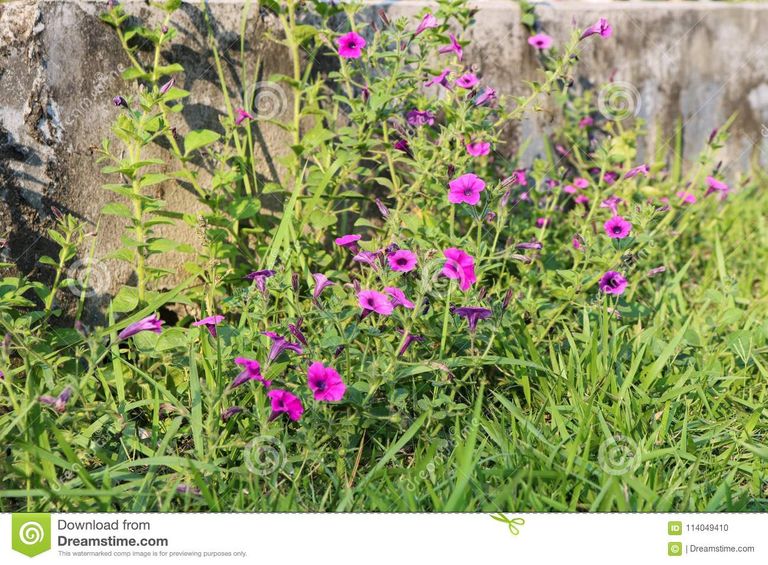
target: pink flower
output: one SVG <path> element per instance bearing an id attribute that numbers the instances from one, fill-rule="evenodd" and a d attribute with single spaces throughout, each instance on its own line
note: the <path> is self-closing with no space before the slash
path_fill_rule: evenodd
<path id="1" fill-rule="evenodd" d="M 433 77 L 428 80 L 424 83 L 424 87 L 429 87 L 438 84 L 450 90 L 451 90 L 451 86 L 448 82 L 448 77 L 451 73 L 451 69 L 445 68 L 440 74 Z"/>
<path id="2" fill-rule="evenodd" d="M 715 178 L 711 176 L 707 176 L 706 180 L 708 187 L 705 197 L 714 192 L 721 192 L 723 197 L 727 196 L 728 192 L 730 191 L 730 187 L 726 183 Z"/>
<path id="3" fill-rule="evenodd" d="M 260 365 L 258 361 L 249 359 L 242 357 L 237 357 L 234 362 L 244 368 L 233 381 L 230 386 L 230 388 L 235 388 L 251 380 L 255 380 L 262 383 L 268 389 L 271 385 L 271 381 L 265 379 L 260 370 Z"/>
<path id="4" fill-rule="evenodd" d="M 438 26 L 437 19 L 430 13 L 426 13 L 422 19 L 422 20 L 414 33 L 414 37 L 417 36 L 427 29 L 435 28 Z"/>
<path id="5" fill-rule="evenodd" d="M 595 34 L 599 34 L 603 38 L 609 38 L 612 33 L 612 28 L 606 19 L 601 17 L 596 23 L 589 27 L 585 29 L 582 34 L 580 40 Z"/>
<path id="6" fill-rule="evenodd" d="M 205 326 L 208 330 L 210 334 L 213 338 L 216 338 L 217 334 L 216 326 L 224 320 L 224 316 L 220 315 L 215 315 L 204 318 L 199 321 L 193 323 L 192 326 L 197 327 L 201 326 Z"/>
<path id="7" fill-rule="evenodd" d="M 337 245 L 346 248 L 353 252 L 356 252 L 358 248 L 357 243 L 361 238 L 361 236 L 356 234 L 349 234 L 337 238 L 333 241 Z"/>
<path id="8" fill-rule="evenodd" d="M 454 35 L 451 33 L 449 33 L 449 37 L 450 41 L 449 45 L 444 46 L 439 48 L 438 52 L 441 54 L 449 53 L 453 52 L 456 53 L 458 61 L 462 62 L 463 56 L 463 51 L 461 46 Z"/>
<path id="9" fill-rule="evenodd" d="M 400 288 L 396 287 L 385 287 L 384 292 L 389 295 L 393 307 L 402 306 L 408 309 L 414 309 L 415 305 L 406 297 L 404 293 Z"/>
<path id="10" fill-rule="evenodd" d="M 266 331 L 261 333 L 271 339 L 271 346 L 268 358 L 269 362 L 271 362 L 278 358 L 283 351 L 289 350 L 294 352 L 300 356 L 303 352 L 302 347 L 297 343 L 290 342 L 275 332 Z"/>
<path id="11" fill-rule="evenodd" d="M 387 259 L 392 270 L 402 272 L 410 272 L 416 267 L 417 261 L 416 255 L 410 251 L 401 249 L 388 255 Z"/>
<path id="12" fill-rule="evenodd" d="M 480 199 L 480 194 L 485 188 L 485 182 L 476 175 L 472 173 L 467 173 L 449 182 L 449 189 L 448 199 L 450 203 L 457 204 L 464 202 L 471 205 L 475 205 L 479 203 Z"/>
<path id="13" fill-rule="evenodd" d="M 378 257 L 378 252 L 360 251 L 353 257 L 353 261 L 362 263 L 367 264 L 373 268 L 374 270 L 378 270 L 378 266 L 376 261 Z"/>
<path id="14" fill-rule="evenodd" d="M 467 307 L 452 308 L 452 313 L 466 318 L 468 322 L 471 334 L 475 332 L 478 321 L 492 317 L 492 310 L 486 308 L 480 307 L 467 306 Z"/>
<path id="15" fill-rule="evenodd" d="M 487 155 L 490 153 L 490 148 L 491 146 L 489 142 L 475 141 L 467 144 L 466 147 L 468 154 L 475 157 Z"/>
<path id="16" fill-rule="evenodd" d="M 575 204 L 582 204 L 586 206 L 588 205 L 590 201 L 588 197 L 582 194 L 578 194 L 574 199 Z"/>
<path id="17" fill-rule="evenodd" d="M 583 245 L 578 237 L 573 237 L 572 240 L 572 245 L 574 249 L 579 250 L 581 249 Z"/>
<path id="18" fill-rule="evenodd" d="M 308 379 L 308 387 L 313 393 L 315 400 L 331 402 L 341 400 L 345 394 L 346 386 L 338 372 L 333 367 L 326 367 L 320 362 L 314 362 L 309 366 L 307 375 Z"/>
<path id="19" fill-rule="evenodd" d="M 522 186 L 527 186 L 528 183 L 526 175 L 526 169 L 517 169 L 512 173 L 516 183 Z"/>
<path id="20" fill-rule="evenodd" d="M 339 56 L 343 58 L 352 59 L 360 58 L 362 53 L 362 49 L 366 46 L 366 42 L 364 38 L 355 32 L 350 32 L 336 39 L 336 41 L 339 47 Z"/>
<path id="21" fill-rule="evenodd" d="M 459 77 L 454 83 L 461 88 L 466 89 L 470 89 L 477 85 L 479 81 L 477 77 L 474 73 L 467 73 Z"/>
<path id="22" fill-rule="evenodd" d="M 266 292 L 266 283 L 267 279 L 275 275 L 277 271 L 269 269 L 261 270 L 249 273 L 245 278 L 249 280 L 255 281 L 256 286 L 261 292 Z"/>
<path id="23" fill-rule="evenodd" d="M 243 108 L 237 108 L 236 111 L 237 116 L 235 122 L 235 126 L 240 126 L 246 119 L 251 120 L 255 119 L 253 115 L 252 115 Z"/>
<path id="24" fill-rule="evenodd" d="M 632 178 L 640 174 L 647 176 L 650 170 L 647 164 L 643 164 L 629 170 L 624 176 L 625 180 L 626 179 Z"/>
<path id="25" fill-rule="evenodd" d="M 38 401 L 42 404 L 50 406 L 57 412 L 61 414 L 65 412 L 67 403 L 71 397 L 72 393 L 71 387 L 67 386 L 63 390 L 57 397 L 53 397 L 46 395 L 38 397 Z"/>
<path id="26" fill-rule="evenodd" d="M 175 78 L 172 77 L 172 78 L 163 85 L 159 90 L 160 94 L 163 94 L 161 95 L 167 94 L 170 89 L 174 86 L 175 82 Z"/>
<path id="27" fill-rule="evenodd" d="M 546 217 L 540 217 L 536 219 L 536 226 L 540 228 L 544 228 L 550 225 L 551 223 L 551 219 Z"/>
<path id="28" fill-rule="evenodd" d="M 413 158 L 413 154 L 410 148 L 408 141 L 404 139 L 399 139 L 392 145 L 395 149 L 404 153 L 408 155 L 409 157 Z"/>
<path id="29" fill-rule="evenodd" d="M 413 342 L 423 342 L 425 337 L 408 333 L 407 334 L 401 329 L 397 329 L 398 332 L 404 335 L 404 338 L 401 346 L 398 352 L 398 356 L 403 356 Z"/>
<path id="30" fill-rule="evenodd" d="M 118 334 L 118 340 L 123 340 L 144 331 L 150 331 L 159 335 L 162 331 L 162 324 L 164 323 L 156 313 L 149 316 L 129 325 Z"/>
<path id="31" fill-rule="evenodd" d="M 544 50 L 548 49 L 552 46 L 553 42 L 553 38 L 546 34 L 542 33 L 538 33 L 528 38 L 528 44 L 540 50 Z"/>
<path id="32" fill-rule="evenodd" d="M 628 236 L 632 228 L 632 224 L 626 220 L 621 216 L 615 215 L 604 223 L 604 227 L 605 231 L 610 238 L 618 239 L 622 239 Z"/>
<path id="33" fill-rule="evenodd" d="M 440 274 L 448 278 L 459 280 L 459 286 L 461 290 L 466 291 L 476 282 L 475 268 L 474 258 L 462 250 L 455 248 L 449 248 L 443 251 L 446 261 Z"/>
<path id="34" fill-rule="evenodd" d="M 583 129 L 584 128 L 591 126 L 594 124 L 594 119 L 590 116 L 586 116 L 582 118 L 581 119 L 578 124 L 578 127 Z"/>
<path id="35" fill-rule="evenodd" d="M 619 204 L 623 204 L 625 201 L 621 198 L 614 195 L 601 202 L 600 208 L 605 208 L 610 209 L 613 214 L 617 216 L 617 209 Z"/>
<path id="36" fill-rule="evenodd" d="M 567 193 L 568 194 L 574 194 L 578 192 L 578 190 L 575 186 L 569 185 L 565 185 L 563 188 L 563 192 Z"/>
<path id="37" fill-rule="evenodd" d="M 320 295 L 325 288 L 334 284 L 333 282 L 328 279 L 328 277 L 323 274 L 319 273 L 313 273 L 312 275 L 315 281 L 315 287 L 313 293 L 313 299 L 316 300 Z"/>
<path id="38" fill-rule="evenodd" d="M 627 281 L 620 273 L 613 271 L 608 271 L 599 279 L 599 287 L 601 291 L 607 294 L 621 295 L 627 287 Z"/>
<path id="39" fill-rule="evenodd" d="M 486 87 L 484 91 L 478 96 L 474 103 L 477 106 L 481 106 L 487 103 L 492 103 L 496 100 L 497 96 L 496 91 L 490 87 Z"/>
<path id="40" fill-rule="evenodd" d="M 689 204 L 694 204 L 697 200 L 695 195 L 689 192 L 685 191 L 679 191 L 675 194 L 681 201 L 682 203 Z"/>
<path id="41" fill-rule="evenodd" d="M 577 177 L 573 182 L 574 186 L 580 189 L 583 189 L 588 187 L 590 182 L 586 179 L 581 177 Z"/>
<path id="42" fill-rule="evenodd" d="M 427 110 L 423 111 L 414 108 L 407 113 L 406 117 L 407 121 L 410 125 L 415 126 L 434 125 L 435 121 L 435 115 L 431 112 Z"/>
<path id="43" fill-rule="evenodd" d="M 616 172 L 612 171 L 608 171 L 604 174 L 603 179 L 607 185 L 611 185 L 617 180 L 619 175 Z"/>
<path id="44" fill-rule="evenodd" d="M 300 399 L 293 394 L 287 391 L 279 389 L 269 390 L 267 395 L 270 399 L 272 412 L 269 419 L 273 420 L 283 413 L 287 414 L 290 420 L 294 421 L 298 421 L 302 416 L 304 409 Z"/>
<path id="45" fill-rule="evenodd" d="M 358 294 L 358 304 L 363 310 L 365 315 L 371 312 L 375 312 L 385 316 L 391 315 L 394 307 L 386 295 L 373 290 L 361 290 Z"/>

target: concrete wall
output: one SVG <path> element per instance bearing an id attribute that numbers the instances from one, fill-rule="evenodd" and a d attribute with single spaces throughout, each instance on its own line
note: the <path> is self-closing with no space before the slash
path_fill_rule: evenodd
<path id="1" fill-rule="evenodd" d="M 24 272 L 46 275 L 37 264 L 38 256 L 56 252 L 44 231 L 51 224 L 50 205 L 78 214 L 96 227 L 102 205 L 114 197 L 99 186 L 108 180 L 100 173 L 91 150 L 107 136 L 116 111 L 110 99 L 127 88 L 118 75 L 128 64 L 112 30 L 96 19 L 104 3 L 19 0 L 0 5 L 0 237 L 8 240 L 0 252 L 0 260 L 17 263 Z M 624 2 L 555 2 L 538 7 L 544 30 L 564 42 L 573 26 L 584 27 L 604 15 L 614 26 L 614 37 L 607 41 L 592 38 L 582 54 L 577 79 L 587 85 L 620 80 L 633 112 L 649 121 L 651 132 L 646 150 L 651 150 L 655 139 L 668 140 L 678 115 L 685 121 L 686 156 L 693 157 L 711 131 L 738 110 L 728 160 L 743 168 L 753 156 L 762 156 L 768 111 L 768 6 L 759 4 Z M 514 2 L 495 0 L 475 2 L 480 8 L 466 59 L 477 66 L 484 82 L 507 94 L 523 93 L 522 79 L 535 76 L 536 65 Z M 211 51 L 204 42 L 204 25 L 197 3 L 185 4 L 174 20 L 180 32 L 172 48 L 163 54 L 168 60 L 181 62 L 188 71 L 179 84 L 193 93 L 177 125 L 181 129 L 206 127 L 216 128 L 222 103 L 217 87 Z M 288 58 L 279 46 L 262 40 L 263 32 L 276 26 L 272 17 L 250 10 L 247 52 L 264 63 L 263 76 L 288 72 Z M 233 63 L 237 61 L 241 2 L 212 2 L 219 45 Z M 112 217 L 100 223 L 97 257 L 117 247 L 122 228 Z M 287 138 L 282 130 L 266 128 L 258 133 L 264 152 L 275 157 L 286 152 Z M 172 210 L 195 210 L 195 198 L 180 188 L 158 187 Z M 129 267 L 109 261 L 104 292 L 131 278 Z M 510 132 L 513 137 L 533 135 L 548 126 L 546 117 L 538 116 Z M 385 4 L 391 16 L 414 14 L 425 2 L 400 1 Z M 140 1 L 127 2 L 127 11 L 152 20 L 152 12 Z M 280 174 L 272 159 L 266 159 L 261 171 L 268 180 Z M 196 243 L 193 231 L 178 228 L 174 238 Z M 290 98 L 286 95 L 277 111 L 289 112 Z M 528 152 L 535 153 L 540 146 L 534 142 Z M 171 268 L 181 259 L 171 257 Z"/>

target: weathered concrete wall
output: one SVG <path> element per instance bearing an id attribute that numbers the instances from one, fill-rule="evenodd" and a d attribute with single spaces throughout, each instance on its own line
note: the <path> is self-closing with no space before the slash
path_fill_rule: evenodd
<path id="1" fill-rule="evenodd" d="M 102 206 L 114 197 L 99 186 L 107 180 L 96 163 L 92 148 L 111 135 L 109 129 L 116 112 L 110 98 L 126 91 L 118 72 L 129 65 L 112 30 L 97 19 L 105 3 L 19 0 L 0 5 L 0 237 L 8 240 L 0 252 L 0 260 L 17 263 L 24 272 L 35 271 L 40 254 L 54 254 L 55 248 L 44 233 L 51 222 L 50 206 L 77 214 L 96 227 Z M 733 128 L 734 138 L 728 149 L 728 160 L 743 167 L 753 155 L 761 156 L 768 117 L 768 4 L 605 2 L 559 2 L 538 7 L 544 30 L 562 43 L 575 25 L 582 28 L 604 15 L 612 22 L 615 36 L 606 42 L 593 38 L 582 54 L 577 79 L 586 85 L 621 80 L 631 107 L 651 124 L 647 152 L 670 139 L 675 120 L 681 115 L 685 123 L 686 157 L 694 156 L 712 129 L 721 125 L 734 111 L 739 113 Z M 484 81 L 506 94 L 521 94 L 522 79 L 534 77 L 537 67 L 515 4 L 507 0 L 476 1 L 480 9 L 466 60 L 476 65 Z M 162 54 L 169 61 L 180 61 L 187 70 L 179 85 L 193 93 L 178 124 L 180 130 L 204 127 L 216 129 L 222 105 L 211 52 L 204 39 L 205 26 L 197 3 L 185 4 L 173 22 L 180 32 L 172 48 Z M 263 77 L 276 72 L 288 74 L 289 59 L 281 47 L 262 39 L 265 29 L 275 28 L 275 21 L 252 8 L 248 23 L 247 54 L 264 62 Z M 238 30 L 242 7 L 240 2 L 211 3 L 220 48 L 227 54 L 227 66 L 238 62 Z M 116 249 L 122 228 L 112 217 L 100 221 L 97 257 Z M 266 128 L 259 132 L 259 143 L 268 155 L 279 156 L 287 150 L 287 138 L 283 130 Z M 197 205 L 194 197 L 180 188 L 158 187 L 171 209 L 193 211 Z M 416 13 L 426 2 L 403 1 L 385 4 L 391 16 Z M 128 266 L 110 261 L 108 288 L 131 278 Z M 546 117 L 539 116 L 514 132 L 518 137 L 532 135 L 547 124 Z M 127 2 L 127 11 L 151 20 L 156 16 L 139 1 Z M 260 172 L 269 180 L 279 174 L 272 158 L 265 159 Z M 195 243 L 194 231 L 178 228 L 174 238 Z M 534 142 L 527 151 L 534 154 L 541 147 Z"/>

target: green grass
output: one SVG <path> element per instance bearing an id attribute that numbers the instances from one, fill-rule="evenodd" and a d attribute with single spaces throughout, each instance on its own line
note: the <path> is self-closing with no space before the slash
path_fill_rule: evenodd
<path id="1" fill-rule="evenodd" d="M 730 198 L 727 205 L 697 217 L 697 229 L 656 245 L 653 252 L 668 269 L 663 276 L 647 279 L 639 271 L 621 320 L 592 303 L 553 302 L 537 319 L 494 329 L 495 349 L 437 356 L 437 347 L 428 360 L 383 365 L 376 359 L 353 360 L 372 376 L 379 371 L 413 392 L 388 393 L 388 405 L 365 404 L 345 415 L 320 406 L 321 419 L 298 429 L 280 421 L 268 422 L 264 402 L 254 396 L 255 412 L 222 426 L 218 418 L 232 370 L 224 363 L 228 337 L 215 341 L 170 330 L 151 345 L 157 357 L 149 364 L 137 363 L 136 353 L 78 341 L 62 330 L 60 340 L 32 345 L 26 366 L 12 370 L 11 376 L 28 375 L 22 385 L 0 385 L 4 397 L 0 419 L 0 439 L 5 447 L 0 464 L 0 510 L 119 511 L 179 510 L 232 511 L 763 511 L 768 509 L 768 390 L 766 266 L 768 262 L 768 198 L 762 182 Z M 58 373 L 77 374 L 79 406 L 59 416 L 34 401 L 38 390 L 55 388 Z M 415 402 L 402 410 L 393 394 L 408 394 Z M 78 364 L 77 357 L 111 361 L 97 365 Z M 247 451 L 245 446 L 256 437 L 266 448 Z M 353 398 L 377 398 L 377 392 L 359 390 Z M 200 490 L 181 494 L 175 488 L 182 483 Z M 243 462 L 249 452 L 255 473 Z M 276 374 L 286 368 L 283 362 L 270 369 Z M 172 292 L 150 306 L 175 298 Z"/>

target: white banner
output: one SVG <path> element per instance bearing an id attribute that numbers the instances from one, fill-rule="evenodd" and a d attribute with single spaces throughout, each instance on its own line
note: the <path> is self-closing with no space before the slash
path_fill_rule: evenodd
<path id="1" fill-rule="evenodd" d="M 0 547 L 0 564 L 28 563 L 31 556 L 36 564 L 94 563 L 146 564 L 158 562 L 265 563 L 403 564 L 422 563 L 457 564 L 490 563 L 532 563 L 645 564 L 686 562 L 734 564 L 768 563 L 768 514 L 507 514 L 502 515 L 472 514 L 0 514 L 0 528 L 5 538 Z"/>

